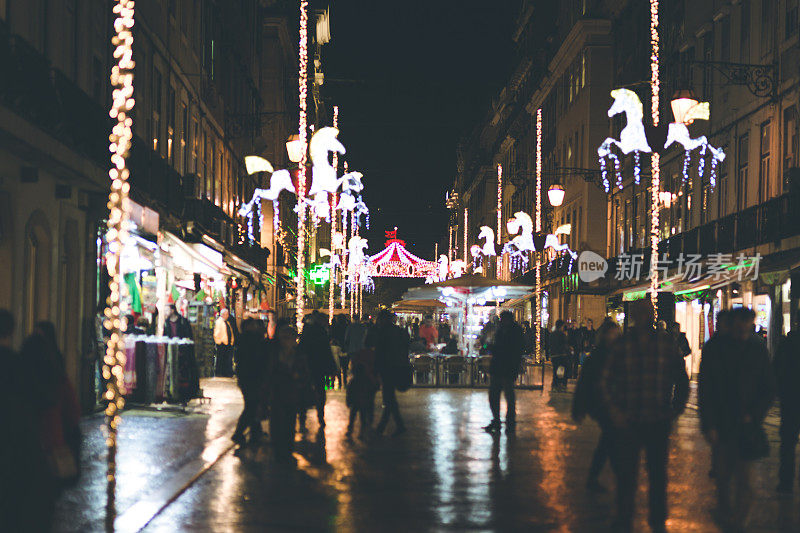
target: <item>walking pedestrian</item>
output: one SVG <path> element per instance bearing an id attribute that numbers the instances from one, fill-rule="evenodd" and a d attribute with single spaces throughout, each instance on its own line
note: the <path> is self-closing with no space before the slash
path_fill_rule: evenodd
<path id="1" fill-rule="evenodd" d="M 792 328 L 788 336 L 781 341 L 774 359 L 775 376 L 777 383 L 777 392 L 780 403 L 781 420 L 780 425 L 780 462 L 778 491 L 787 494 L 793 491 L 797 475 L 795 471 L 796 457 L 796 448 L 800 431 L 800 387 L 797 386 L 800 381 L 800 322 Z"/>
<path id="2" fill-rule="evenodd" d="M 664 532 L 667 515 L 667 466 L 669 439 L 673 420 L 684 410 L 688 396 L 688 379 L 683 360 L 669 335 L 655 330 L 653 322 L 653 306 L 648 298 L 630 304 L 629 315 L 633 325 L 623 337 L 621 349 L 610 353 L 604 370 L 600 388 L 612 427 L 613 454 L 612 459 L 617 479 L 617 513 L 615 525 L 621 531 L 631 531 L 641 450 L 646 452 L 649 487 L 649 524 L 654 532 Z"/>
<path id="3" fill-rule="evenodd" d="M 249 428 L 249 444 L 256 444 L 262 436 L 261 415 L 260 411 L 266 391 L 266 383 L 268 359 L 264 324 L 258 320 L 250 318 L 243 321 L 239 345 L 236 353 L 237 361 L 236 373 L 238 385 L 242 394 L 244 402 L 244 408 L 238 420 L 232 439 L 237 444 L 241 446 L 248 442 L 245 432 Z"/>
<path id="4" fill-rule="evenodd" d="M 319 431 L 325 428 L 324 410 L 326 401 L 326 390 L 327 380 L 334 377 L 339 372 L 333 357 L 328 336 L 325 325 L 326 321 L 323 315 L 318 311 L 314 311 L 306 318 L 299 342 L 300 349 L 308 359 L 313 399 L 312 404 L 316 409 Z M 307 410 L 305 406 L 301 406 L 298 414 L 301 434 L 307 432 L 306 424 Z"/>
<path id="5" fill-rule="evenodd" d="M 28 453 L 39 457 L 39 462 L 32 463 L 19 490 L 28 494 L 26 501 L 35 501 L 35 512 L 28 508 L 26 531 L 51 531 L 56 501 L 63 490 L 77 482 L 79 476 L 81 437 L 79 425 L 80 411 L 76 394 L 66 374 L 64 359 L 57 346 L 55 326 L 49 322 L 40 322 L 35 325 L 33 333 L 24 341 L 20 354 L 20 376 L 37 377 L 27 381 L 27 393 L 32 401 L 30 413 L 36 444 Z"/>
<path id="6" fill-rule="evenodd" d="M 565 329 L 565 322 L 560 319 L 556 321 L 555 328 L 550 334 L 548 344 L 551 359 L 552 369 L 552 377 L 551 390 L 566 390 L 567 373 L 568 359 L 570 347 Z"/>
<path id="7" fill-rule="evenodd" d="M 215 375 L 221 377 L 229 377 L 233 376 L 233 364 L 235 337 L 233 328 L 230 319 L 230 315 L 227 308 L 222 308 L 215 322 L 213 332 L 213 336 L 216 347 L 216 352 Z"/>
<path id="8" fill-rule="evenodd" d="M 376 393 L 379 387 L 379 379 L 375 369 L 375 351 L 371 349 L 362 347 L 362 349 L 351 354 L 349 370 L 350 376 L 347 386 L 346 402 L 350 410 L 346 437 L 351 439 L 357 417 L 360 418 L 360 427 L 359 438 L 363 440 L 368 436 L 372 425 L 374 413 L 374 402 Z"/>
<path id="9" fill-rule="evenodd" d="M 366 347 L 375 349 L 375 365 L 381 381 L 383 409 L 381 418 L 376 428 L 377 435 L 382 435 L 392 417 L 395 422 L 395 436 L 404 433 L 406 429 L 400 412 L 396 394 L 398 385 L 402 378 L 402 374 L 409 363 L 409 347 L 410 341 L 407 334 L 400 328 L 394 324 L 395 315 L 387 310 L 383 310 L 378 314 L 376 325 L 369 330 L 365 343 Z"/>
<path id="10" fill-rule="evenodd" d="M 763 341 L 755 335 L 754 327 L 755 313 L 749 308 L 738 308 L 731 311 L 731 327 L 729 335 L 716 336 L 707 342 L 702 355 L 699 380 L 699 404 L 702 430 L 713 449 L 715 478 L 717 486 L 717 517 L 723 527 L 746 527 L 752 502 L 751 461 L 768 454 L 768 446 L 762 425 L 774 396 L 774 380 L 767 350 Z"/>
<path id="11" fill-rule="evenodd" d="M 590 354 L 584 361 L 574 394 L 572 408 L 572 415 L 573 419 L 580 422 L 587 414 L 599 424 L 601 431 L 601 435 L 594 452 L 587 480 L 587 489 L 598 492 L 607 491 L 599 482 L 599 477 L 603 467 L 610 457 L 612 446 L 611 425 L 607 411 L 604 406 L 600 389 L 600 384 L 604 370 L 611 352 L 618 349 L 618 343 L 621 332 L 620 327 L 612 319 L 606 318 L 594 336 L 597 342 Z"/>
<path id="12" fill-rule="evenodd" d="M 344 352 L 340 366 L 344 382 L 347 382 L 347 375 L 349 367 L 349 362 L 355 354 L 364 349 L 364 343 L 367 332 L 367 328 L 364 320 L 358 317 L 354 317 L 353 321 L 349 325 L 346 330 L 344 338 Z"/>
<path id="13" fill-rule="evenodd" d="M 493 418 L 490 424 L 483 429 L 489 433 L 496 434 L 501 431 L 500 408 L 500 396 L 502 391 L 506 401 L 506 434 L 514 434 L 516 426 L 515 395 L 515 383 L 521 366 L 525 344 L 523 331 L 521 327 L 514 319 L 513 313 L 504 310 L 500 315 L 500 320 L 491 349 L 492 354 L 489 367 L 490 381 L 489 392 L 489 403 Z"/>
<path id="14" fill-rule="evenodd" d="M 273 446 L 275 459 L 282 462 L 291 462 L 295 436 L 295 428 L 298 410 L 310 388 L 308 361 L 306 354 L 299 350 L 297 332 L 291 320 L 283 319 L 276 324 L 275 339 L 268 342 L 269 364 L 270 420 L 269 425 L 270 441 Z"/>
<path id="15" fill-rule="evenodd" d="M 426 316 L 423 322 L 419 329 L 419 336 L 425 343 L 425 349 L 430 352 L 438 341 L 438 329 L 433 325 L 431 316 Z"/>

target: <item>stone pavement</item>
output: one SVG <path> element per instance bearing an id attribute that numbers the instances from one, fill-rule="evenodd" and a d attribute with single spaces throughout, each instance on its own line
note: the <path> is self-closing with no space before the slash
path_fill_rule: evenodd
<path id="1" fill-rule="evenodd" d="M 200 531 L 342 531 L 346 532 L 397 531 L 606 531 L 611 518 L 613 493 L 595 495 L 584 490 L 585 475 L 599 431 L 590 420 L 578 426 L 568 417 L 572 394 L 526 391 L 518 395 L 519 426 L 517 438 L 492 438 L 480 429 L 490 418 L 485 391 L 458 389 L 417 389 L 400 395 L 401 407 L 410 431 L 398 437 L 384 437 L 368 444 L 345 441 L 346 410 L 342 392 L 330 393 L 324 435 L 312 435 L 298 444 L 297 469 L 271 463 L 267 446 L 225 456 L 145 528 L 149 532 Z M 696 411 L 690 410 L 680 418 L 674 433 L 670 456 L 670 531 L 717 532 L 709 513 L 714 501 L 709 471 L 709 449 L 699 433 Z M 773 490 L 777 482 L 777 434 L 771 428 L 772 455 L 755 466 L 756 502 L 750 531 L 800 531 L 798 516 L 800 497 L 778 497 Z M 646 531 L 646 475 L 642 475 L 637 530 Z M 607 466 L 602 482 L 613 488 L 613 478 Z M 316 429 L 313 415 L 308 421 L 313 433 Z"/>
<path id="2" fill-rule="evenodd" d="M 228 439 L 242 406 L 241 397 L 234 379 L 217 378 L 201 382 L 205 395 L 212 398 L 211 402 L 201 405 L 196 400 L 191 402 L 185 413 L 173 408 L 160 410 L 132 408 L 124 411 L 118 439 L 118 457 L 117 512 L 124 517 L 126 510 L 141 517 L 148 515 L 141 503 L 152 503 L 152 496 L 170 496 L 174 494 L 174 485 L 188 482 L 202 467 L 196 465 L 218 441 L 230 445 Z M 102 531 L 105 517 L 105 474 L 106 462 L 105 440 L 102 428 L 104 418 L 101 412 L 84 418 L 81 425 L 83 440 L 80 484 L 65 493 L 59 502 L 55 523 L 57 532 Z M 158 509 L 149 512 L 151 518 Z"/>

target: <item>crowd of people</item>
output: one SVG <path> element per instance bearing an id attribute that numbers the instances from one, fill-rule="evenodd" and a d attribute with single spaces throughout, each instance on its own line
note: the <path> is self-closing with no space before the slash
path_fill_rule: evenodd
<path id="1" fill-rule="evenodd" d="M 604 466 L 609 461 L 617 481 L 616 527 L 621 531 L 631 531 L 641 452 L 645 453 L 649 487 L 649 522 L 653 531 L 665 531 L 669 439 L 674 421 L 685 408 L 689 395 L 689 380 L 684 359 L 690 352 L 686 338 L 674 324 L 653 326 L 653 309 L 648 300 L 642 300 L 630 306 L 630 325 L 625 333 L 609 318 L 595 332 L 595 345 L 582 365 L 573 400 L 572 415 L 578 422 L 588 415 L 598 423 L 602 432 L 592 459 L 587 480 L 589 490 L 605 491 L 598 478 Z M 782 410 L 779 492 L 791 492 L 795 483 L 795 448 L 800 427 L 800 398 L 796 385 L 800 376 L 800 334 L 794 333 L 784 339 L 772 364 L 764 340 L 754 330 L 755 313 L 746 307 L 719 313 L 714 333 L 704 346 L 698 381 L 698 404 L 702 431 L 712 449 L 712 467 L 709 475 L 714 478 L 717 489 L 716 519 L 724 531 L 739 531 L 746 527 L 753 500 L 750 469 L 753 461 L 767 455 L 769 446 L 763 424 L 777 388 Z"/>
<path id="2" fill-rule="evenodd" d="M 269 420 L 269 438 L 276 460 L 291 462 L 297 432 L 307 433 L 307 411 L 315 410 L 319 431 L 324 429 L 327 390 L 337 383 L 346 389 L 346 403 L 350 412 L 345 438 L 351 439 L 359 422 L 358 438 L 366 440 L 383 434 L 392 422 L 395 436 L 407 431 L 396 394 L 411 387 L 412 371 L 408 356 L 415 342 L 428 349 L 449 344 L 453 337 L 447 322 L 434 323 L 431 318 L 398 323 L 396 315 L 382 310 L 373 322 L 338 314 L 329 327 L 327 315 L 315 311 L 306 316 L 300 335 L 293 321 L 268 314 L 268 320 L 245 319 L 237 330 L 227 313 L 220 313 L 214 332 L 220 356 L 217 366 L 221 375 L 235 375 L 245 403 L 231 440 L 241 447 L 258 444 L 263 436 L 262 421 Z M 608 462 L 616 477 L 616 529 L 630 532 L 634 514 L 640 456 L 644 451 L 649 487 L 649 522 L 653 531 L 663 531 L 667 517 L 668 449 L 673 425 L 687 404 L 690 386 L 684 359 L 692 350 L 676 323 L 655 323 L 649 299 L 630 303 L 626 332 L 608 317 L 596 331 L 589 319 L 579 327 L 558 320 L 552 332 L 543 332 L 546 356 L 552 361 L 555 392 L 569 377 L 577 377 L 571 415 L 578 422 L 588 416 L 596 421 L 601 431 L 585 484 L 590 491 L 606 491 L 599 478 Z M 791 493 L 797 481 L 795 454 L 800 426 L 800 327 L 782 339 L 772 361 L 762 338 L 754 330 L 755 313 L 744 307 L 718 313 L 715 331 L 703 348 L 698 383 L 698 404 L 702 431 L 712 449 L 711 475 L 717 485 L 717 519 L 726 530 L 745 527 L 752 504 L 751 462 L 767 455 L 769 444 L 762 425 L 776 394 L 781 406 L 779 492 Z M 5 369 L 0 404 L 4 419 L 19 430 L 13 439 L 2 439 L 0 459 L 8 483 L 0 483 L 2 514 L 13 526 L 39 519 L 43 530 L 50 523 L 58 493 L 78 479 L 80 460 L 79 406 L 66 372 L 53 323 L 39 322 L 17 351 L 10 345 L 15 321 L 8 311 L 0 310 L 0 355 Z M 527 323 L 520 323 L 506 310 L 486 325 L 480 337 L 481 350 L 490 355 L 488 397 L 492 420 L 484 429 L 495 436 L 502 431 L 500 397 L 506 399 L 505 428 L 510 436 L 517 430 L 515 386 L 525 355 L 531 353 L 535 335 Z M 173 308 L 166 320 L 168 333 L 179 336 L 185 325 Z M 381 389 L 383 409 L 378 424 L 373 426 L 376 394 Z M 40 512 L 35 517 L 18 512 L 35 501 Z"/>
<path id="3" fill-rule="evenodd" d="M 261 421 L 269 419 L 270 439 L 277 459 L 290 461 L 297 431 L 307 433 L 307 412 L 314 409 L 320 432 L 325 426 L 325 409 L 327 390 L 337 382 L 347 387 L 346 401 L 350 411 L 347 437 L 352 438 L 356 421 L 360 420 L 359 439 L 382 435 L 390 422 L 394 422 L 394 435 L 405 432 L 405 425 L 400 411 L 396 393 L 410 387 L 409 336 L 406 330 L 397 325 L 395 316 L 387 311 L 380 312 L 374 323 L 357 318 L 335 317 L 329 328 L 327 315 L 314 311 L 305 317 L 302 333 L 298 335 L 294 322 L 286 319 L 278 320 L 271 313 L 266 322 L 251 318 L 243 321 L 235 353 L 236 377 L 244 399 L 244 407 L 232 438 L 240 447 L 257 443 L 262 437 Z M 375 395 L 380 388 L 383 392 L 383 411 L 377 426 L 373 427 Z"/>

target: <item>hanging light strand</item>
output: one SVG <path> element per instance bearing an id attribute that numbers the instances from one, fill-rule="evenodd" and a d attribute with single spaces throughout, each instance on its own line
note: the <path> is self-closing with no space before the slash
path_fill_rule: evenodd
<path id="1" fill-rule="evenodd" d="M 536 125 L 536 212 L 535 229 L 537 234 L 542 231 L 542 208 L 541 204 L 542 186 L 542 159 L 541 155 L 542 133 L 542 110 L 537 108 Z M 535 252 L 536 256 L 535 273 L 535 337 L 536 341 L 535 348 L 535 363 L 541 362 L 541 317 L 542 313 L 541 304 L 541 264 L 538 250 Z"/>
<path id="2" fill-rule="evenodd" d="M 498 246 L 502 243 L 502 215 L 503 187 L 502 164 L 497 164 L 497 178 L 498 182 L 497 189 L 497 204 L 496 208 L 497 214 L 497 230 L 496 237 Z M 501 253 L 496 256 L 496 276 L 498 280 L 501 275 L 502 260 L 503 254 Z"/>
<path id="3" fill-rule="evenodd" d="M 651 226 L 650 230 L 651 248 L 650 276 L 651 280 L 650 293 L 653 309 L 654 322 L 658 321 L 658 267 L 659 221 L 660 166 L 660 155 L 654 150 L 651 160 Z M 651 68 L 651 113 L 653 126 L 657 127 L 659 123 L 659 38 L 658 32 L 659 16 L 659 0 L 650 0 Z"/>
<path id="4" fill-rule="evenodd" d="M 328 304 L 329 318 L 329 325 L 333 325 L 334 305 L 334 300 L 336 273 L 336 263 L 331 260 L 332 264 L 329 275 L 329 300 Z M 334 211 L 330 217 L 331 233 L 330 231 L 331 241 L 330 247 L 331 255 L 331 259 L 337 253 L 334 247 L 334 243 L 336 232 L 337 218 Z M 339 106 L 333 106 L 333 127 L 338 129 L 338 124 Z M 332 158 L 332 164 L 338 180 L 338 153 L 334 150 Z M 336 194 L 333 194 L 333 204 L 331 212 L 336 205 Z"/>
<path id="5" fill-rule="evenodd" d="M 109 210 L 106 263 L 110 279 L 109 284 L 110 293 L 105 311 L 104 327 L 110 332 L 102 372 L 106 387 L 104 398 L 106 402 L 105 419 L 107 458 L 106 531 L 113 531 L 116 516 L 115 503 L 117 435 L 120 419 L 120 412 L 124 405 L 124 385 L 123 372 L 125 361 L 123 325 L 120 304 L 120 258 L 128 233 L 129 207 L 128 195 L 130 187 L 128 180 L 130 174 L 126 164 L 132 140 L 132 119 L 130 112 L 134 106 L 133 70 L 135 65 L 132 54 L 134 15 L 135 4 L 133 0 L 117 0 L 113 7 L 115 34 L 112 38 L 114 63 L 110 78 L 113 89 L 110 117 L 117 120 L 110 134 L 111 167 L 109 174 L 111 181 L 108 206 Z"/>
<path id="6" fill-rule="evenodd" d="M 297 255 L 296 306 L 296 323 L 298 332 L 302 331 L 303 325 L 305 290 L 305 230 L 306 208 L 305 204 L 306 188 L 307 140 L 307 89 L 308 81 L 307 76 L 308 54 L 308 0 L 300 0 L 299 58 L 299 77 L 298 81 L 299 97 L 299 133 L 302 149 L 302 155 L 299 165 L 298 181 L 296 193 L 299 210 L 298 215 Z"/>

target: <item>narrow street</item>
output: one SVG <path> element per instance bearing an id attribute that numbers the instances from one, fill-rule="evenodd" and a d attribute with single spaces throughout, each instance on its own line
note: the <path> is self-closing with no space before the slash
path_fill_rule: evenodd
<path id="1" fill-rule="evenodd" d="M 480 429 L 490 418 L 485 391 L 461 389 L 413 389 L 399 398 L 410 430 L 400 437 L 383 437 L 371 443 L 345 441 L 346 411 L 343 392 L 330 392 L 324 438 L 316 434 L 316 424 L 310 416 L 308 438 L 298 442 L 296 470 L 272 463 L 268 445 L 234 454 L 227 439 L 241 405 L 231 380 L 208 380 L 203 387 L 213 400 L 186 417 L 133 410 L 124 416 L 121 432 L 118 530 L 152 532 L 195 531 L 509 531 L 521 528 L 531 531 L 606 531 L 613 507 L 613 490 L 601 495 L 584 490 L 585 474 L 598 433 L 592 421 L 577 425 L 568 417 L 572 393 L 552 395 L 536 391 L 518 392 L 520 422 L 517 437 L 494 439 Z M 697 413 L 690 408 L 680 419 L 673 436 L 670 460 L 670 531 L 718 531 L 711 519 L 714 487 L 709 476 L 709 449 L 699 433 Z M 59 531 L 96 530 L 102 523 L 104 489 L 99 418 L 86 420 L 87 446 L 83 461 L 89 465 L 80 487 L 67 495 L 60 509 Z M 754 468 L 757 501 L 752 518 L 752 531 L 797 531 L 800 497 L 778 497 L 774 491 L 777 480 L 777 430 L 767 425 L 773 453 Z M 641 476 L 637 526 L 646 531 L 646 475 Z M 606 466 L 602 482 L 612 490 L 614 477 Z M 221 451 L 225 453 L 211 468 L 194 480 Z M 188 484 L 188 488 L 170 504 L 170 500 Z"/>

